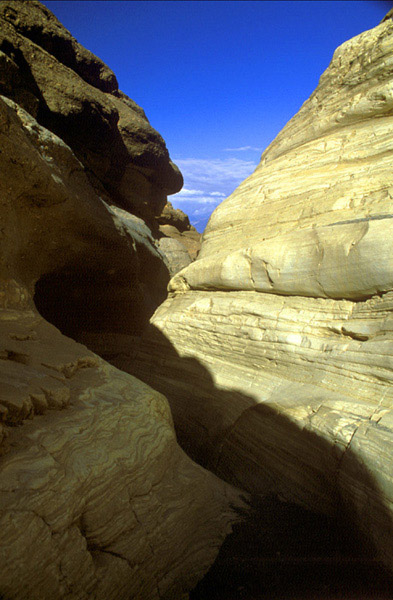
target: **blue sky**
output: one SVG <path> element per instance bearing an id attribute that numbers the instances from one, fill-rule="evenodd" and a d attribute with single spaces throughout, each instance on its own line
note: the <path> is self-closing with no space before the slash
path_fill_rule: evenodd
<path id="1" fill-rule="evenodd" d="M 169 199 L 175 206 L 183 209 L 199 230 L 203 230 L 210 212 L 257 166 L 262 152 L 313 91 L 338 45 L 357 34 L 378 24 L 393 3 L 380 0 L 347 1 L 226 1 L 222 0 L 184 1 L 43 1 L 82 44 L 106 62 L 116 74 L 121 89 L 143 107 L 151 123 L 164 137 L 172 158 L 183 172 L 185 183 L 183 191 Z"/>

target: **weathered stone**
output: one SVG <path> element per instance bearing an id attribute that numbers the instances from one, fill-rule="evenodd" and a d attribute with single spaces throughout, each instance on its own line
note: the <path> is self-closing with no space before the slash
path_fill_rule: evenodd
<path id="1" fill-rule="evenodd" d="M 338 47 L 315 92 L 266 150 L 256 171 L 215 210 L 205 231 L 201 252 L 196 261 L 175 276 L 170 283 L 171 296 L 156 311 L 135 363 L 127 368 L 168 395 L 180 441 L 190 455 L 227 480 L 258 494 L 273 492 L 309 508 L 332 514 L 345 511 L 351 523 L 376 545 L 386 564 L 393 568 L 393 540 L 392 417 L 393 339 L 392 335 L 393 283 L 392 241 L 393 133 L 391 80 L 393 59 L 393 22 L 389 20 Z"/>
<path id="2" fill-rule="evenodd" d="M 157 229 L 154 218 L 166 201 L 166 193 L 177 186 L 182 177 L 171 163 L 164 142 L 149 125 L 142 110 L 119 91 L 113 74 L 101 61 L 80 47 L 48 10 L 37 2 L 0 2 L 0 146 L 0 556 L 0 597 L 5 600 L 19 599 L 183 599 L 211 565 L 235 517 L 233 509 L 241 503 L 238 492 L 192 462 L 177 444 L 167 399 L 133 377 L 119 371 L 47 323 L 37 310 L 69 336 L 85 340 L 104 354 L 113 351 L 118 359 L 123 341 L 128 353 L 135 352 L 135 342 L 157 304 L 165 297 L 169 273 L 146 219 Z M 138 217 L 115 205 L 135 206 Z"/>
<path id="3" fill-rule="evenodd" d="M 169 238 L 176 240 L 182 244 L 186 249 L 192 262 L 197 257 L 201 247 L 201 241 L 202 237 L 190 223 L 187 215 L 179 209 L 174 209 L 171 203 L 167 202 L 161 214 L 156 219 L 159 226 L 160 235 Z M 176 265 L 171 272 L 172 276 L 179 270 Z M 163 242 L 164 245 L 169 243 Z M 171 246 L 174 250 L 174 245 Z"/>
<path id="4" fill-rule="evenodd" d="M 2 598 L 70 598 L 124 599 L 183 598 L 212 563 L 234 517 L 230 504 L 238 504 L 238 493 L 192 462 L 177 445 L 168 404 L 164 397 L 136 379 L 112 367 L 83 347 L 63 336 L 34 312 L 3 309 L 0 314 L 0 436 L 8 435 L 2 444 L 0 462 L 0 594 Z"/>
<path id="5" fill-rule="evenodd" d="M 202 236 L 193 227 L 189 230 L 184 231 L 180 233 L 178 229 L 174 226 L 169 224 L 159 225 L 159 230 L 161 235 L 174 239 L 180 242 L 186 249 L 192 261 L 197 257 L 201 247 L 201 242 Z"/>
<path id="6" fill-rule="evenodd" d="M 180 233 L 191 230 L 195 230 L 195 228 L 191 226 L 188 216 L 180 209 L 175 209 L 170 202 L 167 202 L 161 214 L 157 218 L 157 222 L 161 225 L 171 225 L 175 227 Z"/>
<path id="7" fill-rule="evenodd" d="M 0 278 L 7 281 L 11 276 L 28 287 L 42 313 L 69 335 L 77 336 L 84 331 L 120 331 L 134 335 L 141 332 L 154 307 L 165 297 L 168 272 L 156 247 L 150 231 L 142 221 L 123 211 L 117 212 L 109 206 L 107 196 L 99 197 L 90 183 L 82 166 L 70 149 L 61 139 L 41 126 L 26 112 L 10 100 L 3 97 L 0 101 L 0 136 L 2 151 L 0 159 L 3 176 L 0 182 L 0 193 L 2 200 L 2 222 Z M 124 320 L 121 324 L 118 317 L 121 310 Z"/>
<path id="8" fill-rule="evenodd" d="M 0 8 L 1 17 L 15 28 L 17 32 L 45 50 L 75 72 L 92 85 L 105 92 L 110 92 L 118 90 L 118 84 L 114 73 L 97 57 L 79 44 L 71 34 L 45 6 L 35 0 L 23 1 L 18 0 L 14 2 L 2 2 Z"/>
<path id="9" fill-rule="evenodd" d="M 118 89 L 116 78 L 110 69 L 99 59 L 82 47 L 60 23 L 48 9 L 38 2 L 11 1 L 3 0 L 0 4 L 0 49 L 8 58 L 7 69 L 3 71 L 0 91 L 14 100 L 38 119 L 39 123 L 58 135 L 70 146 L 84 166 L 92 173 L 91 180 L 96 187 L 103 185 L 112 196 L 112 201 L 137 213 L 154 224 L 154 216 L 160 213 L 166 201 L 166 194 L 178 192 L 182 185 L 182 177 L 176 166 L 171 162 L 164 140 L 150 125 L 142 109 Z M 14 86 L 16 76 L 18 80 Z"/>
<path id="10" fill-rule="evenodd" d="M 158 242 L 158 246 L 165 257 L 167 261 L 170 274 L 174 275 L 192 262 L 190 256 L 185 247 L 179 240 L 169 237 L 161 237 Z"/>
<path id="11" fill-rule="evenodd" d="M 159 231 L 158 247 L 164 256 L 168 266 L 171 276 L 174 275 L 192 262 L 198 255 L 201 245 L 201 236 L 194 227 L 190 224 L 188 216 L 184 212 L 179 209 L 174 209 L 171 203 L 167 202 L 161 214 L 156 219 Z"/>

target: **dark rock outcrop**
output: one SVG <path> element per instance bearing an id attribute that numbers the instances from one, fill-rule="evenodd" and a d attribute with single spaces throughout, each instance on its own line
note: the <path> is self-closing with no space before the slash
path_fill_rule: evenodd
<path id="1" fill-rule="evenodd" d="M 156 221 L 167 201 L 167 194 L 177 192 L 182 186 L 182 176 L 170 159 L 164 140 L 149 124 L 143 109 L 119 90 L 115 75 L 102 61 L 80 45 L 48 9 L 36 1 L 0 1 L 0 91 L 8 100 L 2 100 L 4 149 L 0 158 L 4 175 L 1 183 L 6 201 L 3 217 L 9 223 L 23 223 L 23 236 L 17 236 L 12 226 L 7 225 L 2 247 L 15 238 L 21 246 L 12 258 L 22 283 L 28 288 L 42 314 L 68 335 L 86 342 L 89 335 L 94 350 L 96 333 L 121 332 L 128 335 L 139 335 L 155 308 L 165 297 L 169 279 L 168 262 L 157 247 L 160 234 Z"/>
<path id="2" fill-rule="evenodd" d="M 102 61 L 81 46 L 59 22 L 49 10 L 35 0 L 29 1 L 17 0 L 10 2 L 4 1 L 0 3 L 0 59 L 3 65 L 0 90 L 37 118 L 39 123 L 57 135 L 68 144 L 89 173 L 92 183 L 100 194 L 103 188 L 110 194 L 113 202 L 154 223 L 154 216 L 160 213 L 166 201 L 167 194 L 178 192 L 182 185 L 182 177 L 178 169 L 170 160 L 164 140 L 150 125 L 142 109 L 118 89 L 116 77 Z"/>
<path id="3" fill-rule="evenodd" d="M 0 597 L 4 599 L 74 600 L 183 599 L 212 563 L 235 518 L 231 505 L 240 503 L 235 490 L 191 461 L 178 446 L 167 401 L 162 395 L 93 354 L 92 347 L 108 354 L 108 343 L 118 352 L 123 342 L 130 351 L 156 306 L 165 298 L 169 272 L 157 243 L 156 216 L 161 213 L 168 193 L 178 191 L 182 177 L 171 162 L 163 139 L 150 126 L 142 110 L 118 90 L 115 75 L 96 57 L 84 49 L 44 6 L 37 2 L 0 2 L 0 493 Z M 76 341 L 87 341 L 90 351 Z"/>

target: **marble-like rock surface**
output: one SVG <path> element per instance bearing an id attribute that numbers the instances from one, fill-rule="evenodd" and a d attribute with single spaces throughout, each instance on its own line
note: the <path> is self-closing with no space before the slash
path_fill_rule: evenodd
<path id="1" fill-rule="evenodd" d="M 0 319 L 0 594 L 3 599 L 134 599 L 183 599 L 212 563 L 234 517 L 231 505 L 238 503 L 238 495 L 226 484 L 191 461 L 177 444 L 168 403 L 163 396 L 132 376 L 119 371 L 82 346 L 63 336 L 33 310 L 25 306 L 26 292 L 15 284 L 2 289 Z"/>
<path id="2" fill-rule="evenodd" d="M 5 600 L 78 598 L 119 599 L 185 598 L 213 561 L 231 525 L 238 496 L 233 489 L 192 462 L 177 444 L 167 399 L 138 380 L 115 369 L 81 345 L 63 335 L 37 313 L 36 307 L 71 336 L 86 337 L 93 347 L 114 338 L 119 353 L 119 339 L 133 343 L 154 303 L 158 304 L 168 273 L 149 228 L 142 219 L 108 203 L 107 195 L 98 196 L 76 154 L 59 137 L 42 126 L 29 113 L 7 97 L 0 97 L 0 358 L 0 597 Z"/>
<path id="3" fill-rule="evenodd" d="M 178 446 L 166 398 L 143 383 L 113 367 L 76 342 L 64 336 L 37 313 L 36 307 L 74 337 L 92 336 L 93 345 L 106 336 L 130 340 L 140 331 L 149 308 L 147 299 L 157 303 L 155 293 L 162 293 L 161 273 L 165 280 L 167 271 L 148 228 L 141 219 L 107 203 L 92 187 L 82 166 L 68 146 L 12 100 L 0 96 L 1 179 L 0 184 L 0 597 L 5 600 L 78 598 L 115 599 L 184 598 L 211 565 L 235 517 L 231 506 L 238 504 L 238 493 L 191 461 Z"/>
<path id="4" fill-rule="evenodd" d="M 204 234 L 201 252 L 197 260 L 170 280 L 170 297 L 156 310 L 135 363 L 127 368 L 168 396 L 180 442 L 189 454 L 225 479 L 259 495 L 271 491 L 306 507 L 332 514 L 342 513 L 377 547 L 386 564 L 393 569 L 393 386 L 393 200 L 393 97 L 392 92 L 393 22 L 388 20 L 338 47 L 316 90 L 266 150 L 256 171 L 215 210 Z"/>

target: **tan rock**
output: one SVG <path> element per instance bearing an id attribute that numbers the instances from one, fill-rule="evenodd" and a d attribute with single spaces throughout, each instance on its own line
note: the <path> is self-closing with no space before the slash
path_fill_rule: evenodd
<path id="1" fill-rule="evenodd" d="M 134 365 L 127 367 L 169 397 L 178 437 L 188 454 L 230 482 L 263 495 L 271 491 L 306 507 L 332 514 L 340 512 L 377 547 L 386 564 L 393 569 L 392 401 L 393 355 L 392 319 L 393 285 L 392 239 L 393 139 L 391 68 L 393 57 L 393 22 L 389 20 L 338 47 L 315 92 L 266 150 L 256 171 L 214 212 L 205 231 L 201 252 L 196 261 L 175 276 L 170 283 L 171 295 L 156 312 Z"/>
<path id="2" fill-rule="evenodd" d="M 159 231 L 163 236 L 175 239 L 181 243 L 186 249 L 192 261 L 198 256 L 201 246 L 202 235 L 193 227 L 188 230 L 181 232 L 173 225 L 168 224 L 164 224 L 159 226 Z"/>
<path id="3" fill-rule="evenodd" d="M 160 215 L 156 219 L 159 225 L 171 225 L 175 227 L 180 233 L 187 231 L 195 230 L 195 228 L 191 225 L 188 217 L 183 211 L 179 209 L 175 209 L 171 203 L 167 202 L 162 211 Z"/>
<path id="4" fill-rule="evenodd" d="M 168 262 L 168 267 L 172 276 L 192 262 L 198 256 L 201 246 L 201 241 L 202 237 L 190 223 L 187 215 L 179 209 L 174 209 L 171 203 L 167 202 L 161 214 L 156 218 L 159 228 L 159 246 Z"/>
<path id="5" fill-rule="evenodd" d="M 0 159 L 3 176 L 0 182 L 2 233 L 0 240 L 1 255 L 0 278 L 7 282 L 12 278 L 25 282 L 42 313 L 69 335 L 77 337 L 84 331 L 116 331 L 121 327 L 123 333 L 138 335 L 157 304 L 165 297 L 168 273 L 150 231 L 143 221 L 125 211 L 110 207 L 108 195 L 98 196 L 88 179 L 82 166 L 70 149 L 61 139 L 41 126 L 25 111 L 10 100 L 3 97 L 0 101 L 0 137 L 2 148 Z M 124 321 L 121 326 L 118 320 L 119 310 L 123 313 Z"/>
<path id="6" fill-rule="evenodd" d="M 0 459 L 0 594 L 2 598 L 70 598 L 123 599 L 183 598 L 213 561 L 234 517 L 229 503 L 238 503 L 237 492 L 192 462 L 177 445 L 169 409 L 165 398 L 141 382 L 109 365 L 82 346 L 63 336 L 34 312 L 3 309 L 0 316 L 0 413 L 3 419 L 0 436 L 6 434 Z"/>
<path id="7" fill-rule="evenodd" d="M 174 275 L 192 262 L 191 258 L 185 246 L 177 239 L 170 237 L 163 237 L 158 240 L 158 246 L 167 261 L 168 269 L 171 275 Z"/>
<path id="8" fill-rule="evenodd" d="M 183 599 L 211 565 L 235 517 L 233 508 L 241 503 L 237 491 L 191 461 L 178 446 L 167 401 L 161 394 L 109 364 L 50 325 L 37 311 L 67 334 L 99 348 L 104 356 L 112 351 L 119 357 L 121 340 L 128 352 L 135 351 L 135 342 L 157 304 L 165 297 L 169 273 L 146 220 L 160 211 L 168 193 L 182 178 L 171 163 L 163 140 L 149 125 L 142 110 L 118 91 L 113 73 L 98 59 L 83 49 L 40 2 L 0 2 L 1 76 L 0 123 L 0 471 L 0 597 L 6 599 L 70 599 Z M 94 145 L 94 135 L 121 144 L 105 151 Z M 118 205 L 135 206 L 136 216 Z M 124 183 L 137 182 L 131 195 Z"/>

